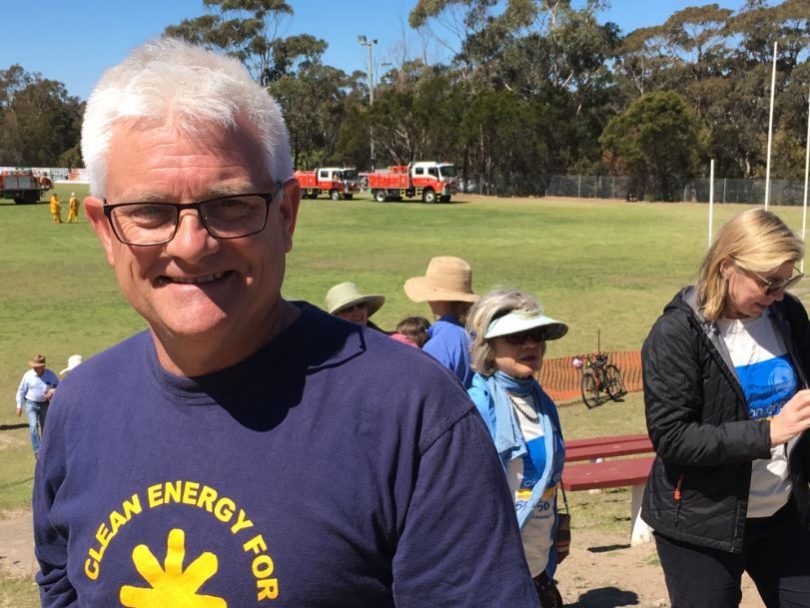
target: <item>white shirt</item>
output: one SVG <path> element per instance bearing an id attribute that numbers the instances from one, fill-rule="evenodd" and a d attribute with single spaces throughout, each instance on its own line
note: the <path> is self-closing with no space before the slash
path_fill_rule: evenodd
<path id="1" fill-rule="evenodd" d="M 770 311 L 766 311 L 762 316 L 754 318 L 719 320 L 718 324 L 735 367 L 735 371 L 745 395 L 750 419 L 764 421 L 777 415 L 798 389 L 798 381 L 792 364 L 783 342 L 775 330 L 770 317 Z M 771 516 L 788 502 L 791 490 L 791 483 L 788 473 L 788 456 L 796 442 L 795 438 L 787 444 L 772 447 L 770 459 L 753 460 L 747 517 L 751 518 Z"/>

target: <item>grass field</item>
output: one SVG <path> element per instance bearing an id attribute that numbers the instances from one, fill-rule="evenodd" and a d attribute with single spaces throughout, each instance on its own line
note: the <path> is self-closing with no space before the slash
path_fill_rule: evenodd
<path id="1" fill-rule="evenodd" d="M 352 279 L 363 291 L 384 294 L 388 301 L 373 319 L 388 330 L 405 315 L 428 315 L 428 306 L 409 302 L 401 288 L 407 278 L 423 274 L 429 259 L 436 255 L 457 255 L 469 260 L 474 270 L 474 287 L 480 294 L 496 286 L 514 286 L 539 296 L 549 315 L 566 321 L 572 329 L 563 341 L 551 343 L 547 356 L 554 357 L 594 350 L 599 329 L 603 350 L 638 349 L 654 319 L 678 288 L 692 281 L 707 241 L 707 207 L 693 204 L 659 204 L 539 199 L 497 199 L 461 196 L 451 204 L 377 203 L 362 199 L 337 203 L 325 200 L 303 201 L 284 289 L 287 298 L 308 300 L 320 305 L 330 285 Z M 48 204 L 20 205 L 0 200 L 0 267 L 4 276 L 0 310 L 0 390 L 6 404 L 0 411 L 0 513 L 27 508 L 30 496 L 33 465 L 24 419 L 14 417 L 14 394 L 29 357 L 42 352 L 55 372 L 63 368 L 72 353 L 90 356 L 145 327 L 123 299 L 96 239 L 82 212 L 80 225 L 51 225 Z M 563 422 L 567 437 L 644 431 L 641 396 L 632 394 L 625 402 L 588 411 L 581 405 L 563 408 Z M 583 512 L 576 525 L 626 526 L 628 493 L 618 492 L 573 499 Z M 776 208 L 778 213 L 796 230 L 800 229 L 801 208 Z M 745 207 L 720 205 L 715 212 L 716 226 Z M 66 202 L 72 188 L 84 197 L 86 188 L 57 185 L 60 198 Z M 0 577 L 0 592 L 16 584 Z"/>

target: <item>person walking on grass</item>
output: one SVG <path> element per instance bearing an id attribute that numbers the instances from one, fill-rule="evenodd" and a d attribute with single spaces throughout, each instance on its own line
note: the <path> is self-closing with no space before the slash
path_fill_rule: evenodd
<path id="1" fill-rule="evenodd" d="M 35 458 L 39 452 L 50 401 L 59 382 L 58 378 L 55 373 L 46 367 L 46 358 L 41 354 L 28 361 L 29 370 L 23 375 L 16 394 L 16 416 L 20 417 L 24 409 L 28 422 L 30 439 Z"/>
<path id="2" fill-rule="evenodd" d="M 281 294 L 300 201 L 300 188 L 293 176 L 289 137 L 278 105 L 237 60 L 169 38 L 149 43 L 106 72 L 87 101 L 80 142 L 91 185 L 84 209 L 127 300 L 146 321 L 149 329 L 82 363 L 63 381 L 55 400 L 34 483 L 33 514 L 42 606 L 246 606 L 360 608 L 452 606 L 537 608 L 515 518 L 505 516 L 512 503 L 493 447 L 480 440 L 487 430 L 461 387 L 429 359 L 373 330 L 340 320 L 307 303 L 284 300 Z"/>
<path id="3" fill-rule="evenodd" d="M 642 349 L 643 382 L 647 426 L 656 454 L 643 499 L 641 517 L 652 527 L 673 608 L 730 608 L 740 605 L 742 571 L 750 574 L 767 608 L 810 608 L 810 537 L 808 523 L 810 459 L 810 389 L 810 323 L 802 302 L 785 291 L 804 276 L 794 268 L 804 256 L 804 243 L 775 214 L 757 208 L 737 215 L 721 228 L 701 264 L 696 284 L 678 292 L 651 329 Z"/>
<path id="4" fill-rule="evenodd" d="M 78 223 L 79 205 L 79 201 L 76 195 L 73 191 L 69 200 L 69 214 L 67 219 L 67 223 Z"/>
<path id="5" fill-rule="evenodd" d="M 50 198 L 50 212 L 52 216 L 52 223 L 63 223 L 61 216 L 61 204 L 59 200 L 56 192 L 54 191 Z"/>

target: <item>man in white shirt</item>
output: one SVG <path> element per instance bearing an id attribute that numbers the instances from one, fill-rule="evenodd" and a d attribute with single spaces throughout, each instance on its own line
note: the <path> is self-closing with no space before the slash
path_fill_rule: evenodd
<path id="1" fill-rule="evenodd" d="M 23 376 L 17 392 L 16 401 L 16 415 L 20 417 L 24 405 L 28 421 L 30 437 L 35 458 L 37 457 L 41 441 L 41 434 L 44 427 L 49 404 L 55 389 L 59 382 L 58 378 L 54 372 L 46 368 L 46 358 L 42 355 L 38 355 L 28 362 L 30 369 Z"/>

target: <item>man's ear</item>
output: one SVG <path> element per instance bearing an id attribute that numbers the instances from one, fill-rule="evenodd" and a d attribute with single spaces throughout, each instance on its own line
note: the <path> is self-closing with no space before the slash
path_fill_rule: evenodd
<path id="1" fill-rule="evenodd" d="M 84 201 L 84 207 L 87 218 L 99 239 L 105 251 L 109 264 L 114 267 L 114 262 L 113 241 L 116 237 L 112 234 L 111 228 L 103 211 L 103 202 L 96 197 L 88 196 Z"/>
<path id="2" fill-rule="evenodd" d="M 292 238 L 295 230 L 300 202 L 300 183 L 295 179 L 289 179 L 282 187 L 280 211 L 283 233 L 285 241 L 285 251 L 288 252 L 292 250 Z"/>

